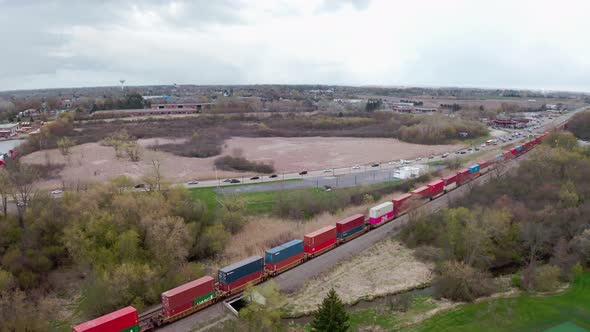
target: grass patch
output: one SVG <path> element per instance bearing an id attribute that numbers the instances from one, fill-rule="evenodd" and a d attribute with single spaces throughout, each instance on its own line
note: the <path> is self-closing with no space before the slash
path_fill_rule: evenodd
<path id="1" fill-rule="evenodd" d="M 410 327 L 406 331 L 521 331 L 526 332 L 541 331 L 565 322 L 572 322 L 586 329 L 590 329 L 590 272 L 586 272 L 577 278 L 572 287 L 559 295 L 543 297 L 537 297 L 527 294 L 512 298 L 500 299 L 473 304 L 463 305 L 456 309 L 436 316 L 420 324 Z"/>
<path id="2" fill-rule="evenodd" d="M 435 308 L 435 305 L 425 296 L 417 296 L 412 300 L 412 304 L 408 311 L 404 312 L 398 312 L 392 311 L 390 307 L 386 305 L 378 308 L 362 309 L 364 310 L 353 311 L 349 313 L 350 317 L 351 329 L 353 331 L 361 330 L 362 327 L 371 326 L 379 326 L 379 327 L 389 331 L 398 331 L 404 326 L 410 323 L 415 316 L 425 313 Z"/>

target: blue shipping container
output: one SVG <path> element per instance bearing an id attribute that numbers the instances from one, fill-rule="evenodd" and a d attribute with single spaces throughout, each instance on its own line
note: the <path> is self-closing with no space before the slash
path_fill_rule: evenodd
<path id="1" fill-rule="evenodd" d="M 479 164 L 475 164 L 469 167 L 470 174 L 476 173 L 476 172 L 480 171 L 480 166 Z"/>
<path id="2" fill-rule="evenodd" d="M 219 270 L 219 282 L 226 284 L 228 284 L 241 278 L 248 275 L 258 271 L 263 270 L 264 266 L 264 259 L 260 256 L 253 256 L 223 268 Z"/>
<path id="3" fill-rule="evenodd" d="M 496 154 L 496 159 L 499 160 L 503 160 L 503 156 L 504 158 L 503 154 L 498 154 L 497 156 Z"/>
<path id="4" fill-rule="evenodd" d="M 302 240 L 294 240 L 268 250 L 266 250 L 265 259 L 265 263 L 270 264 L 276 264 L 299 253 L 303 253 L 304 249 L 304 244 Z"/>
<path id="5" fill-rule="evenodd" d="M 343 233 L 337 233 L 337 237 L 340 239 L 344 239 L 358 232 L 363 230 L 365 227 L 365 225 L 361 225 L 357 227 L 347 231 Z"/>
<path id="6" fill-rule="evenodd" d="M 517 151 L 520 152 L 522 151 L 522 146 L 518 145 L 520 146 L 516 146 Z"/>

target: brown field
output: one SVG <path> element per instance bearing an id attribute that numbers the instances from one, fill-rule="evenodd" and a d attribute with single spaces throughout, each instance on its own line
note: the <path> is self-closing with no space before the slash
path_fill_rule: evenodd
<path id="1" fill-rule="evenodd" d="M 433 146 L 405 143 L 394 139 L 376 138 L 307 137 L 303 138 L 252 138 L 234 137 L 225 142 L 222 155 L 229 154 L 236 149 L 241 149 L 245 157 L 254 161 L 273 161 L 277 172 L 295 172 L 302 169 L 315 170 L 324 168 L 341 167 L 377 161 L 408 159 L 440 153 L 460 148 L 460 145 L 439 145 Z M 216 176 L 213 163 L 216 157 L 206 158 L 192 158 L 177 156 L 169 153 L 144 149 L 142 160 L 136 163 L 123 159 L 117 159 L 113 147 L 102 146 L 98 143 L 87 143 L 73 147 L 70 154 L 67 158 L 61 155 L 57 149 L 38 151 L 23 157 L 24 162 L 39 164 L 49 163 L 66 165 L 60 173 L 60 179 L 45 181 L 39 184 L 45 188 L 58 188 L 63 182 L 70 184 L 87 181 L 103 181 L 116 176 L 125 175 L 137 180 L 150 169 L 153 160 L 159 160 L 164 177 L 175 183 L 196 179 L 201 180 L 212 179 Z M 183 141 L 164 138 L 139 140 L 141 146 L 146 146 Z M 219 171 L 217 175 L 221 178 L 240 176 L 249 174 Z"/>
<path id="2" fill-rule="evenodd" d="M 287 307 L 289 313 L 295 315 L 308 314 L 316 310 L 330 289 L 334 288 L 344 303 L 353 303 L 361 299 L 369 299 L 419 287 L 431 281 L 433 274 L 434 265 L 430 263 L 424 263 L 417 260 L 413 255 L 413 250 L 409 249 L 398 242 L 393 240 L 384 240 L 365 250 L 349 260 L 343 262 L 328 272 L 309 281 L 301 291 L 289 296 L 289 303 Z"/>

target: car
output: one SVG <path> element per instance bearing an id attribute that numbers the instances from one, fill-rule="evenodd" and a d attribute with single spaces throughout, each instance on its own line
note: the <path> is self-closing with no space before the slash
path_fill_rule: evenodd
<path id="1" fill-rule="evenodd" d="M 304 170 L 304 171 L 299 172 L 299 175 L 304 175 L 308 174 L 308 171 Z"/>
<path id="2" fill-rule="evenodd" d="M 240 183 L 240 180 L 236 179 L 232 179 L 231 178 L 230 183 Z"/>
<path id="3" fill-rule="evenodd" d="M 483 147 L 481 148 L 486 147 L 486 144 L 485 143 L 483 144 L 481 144 L 480 147 Z"/>
<path id="4" fill-rule="evenodd" d="M 423 158 L 419 157 L 414 160 L 418 161 L 421 161 L 422 159 Z"/>
<path id="5" fill-rule="evenodd" d="M 378 167 L 381 165 L 379 163 L 375 163 L 370 166 L 372 167 Z"/>
<path id="6" fill-rule="evenodd" d="M 58 194 L 62 194 L 64 192 L 61 190 L 58 189 L 51 191 L 51 194 L 58 195 Z"/>
<path id="7" fill-rule="evenodd" d="M 328 185 L 324 185 L 324 189 L 327 191 L 331 191 L 332 189 L 332 187 Z"/>
<path id="8" fill-rule="evenodd" d="M 353 167 L 352 165 L 352 169 L 358 169 L 362 168 L 358 165 L 354 165 Z"/>
<path id="9" fill-rule="evenodd" d="M 473 150 L 478 151 L 481 149 L 479 147 L 474 147 L 476 148 Z"/>
<path id="10" fill-rule="evenodd" d="M 434 155 L 430 155 L 429 157 L 428 155 L 428 159 L 433 159 L 434 157 Z"/>
<path id="11" fill-rule="evenodd" d="M 449 155 L 449 153 L 445 153 L 440 157 L 445 158 L 447 158 Z"/>
<path id="12" fill-rule="evenodd" d="M 466 151 L 462 150 L 464 151 L 460 151 L 460 154 L 466 154 Z"/>
<path id="13" fill-rule="evenodd" d="M 249 179 L 251 180 L 258 180 L 261 178 L 258 176 L 254 176 Z"/>
<path id="14" fill-rule="evenodd" d="M 461 154 L 461 151 L 456 151 L 455 154 Z"/>
<path id="15" fill-rule="evenodd" d="M 226 179 L 221 182 L 228 183 L 229 183 L 233 180 L 231 179 Z"/>
<path id="16" fill-rule="evenodd" d="M 270 178 L 276 178 L 279 176 L 277 174 L 273 174 L 268 177 Z"/>
<path id="17" fill-rule="evenodd" d="M 199 182 L 197 180 L 193 180 L 186 183 L 189 185 L 197 185 Z"/>
<path id="18" fill-rule="evenodd" d="M 470 148 L 466 151 L 472 151 L 474 149 Z"/>
<path id="19" fill-rule="evenodd" d="M 404 160 L 404 162 L 402 163 L 406 164 L 410 164 L 414 161 L 410 160 Z"/>
<path id="20" fill-rule="evenodd" d="M 333 171 L 330 169 L 326 169 L 322 171 L 325 173 L 330 173 Z"/>
<path id="21" fill-rule="evenodd" d="M 145 184 L 138 184 L 133 187 L 136 189 L 141 189 L 145 188 Z"/>
<path id="22" fill-rule="evenodd" d="M 388 165 L 393 165 L 396 163 L 394 161 L 390 161 L 389 163 L 388 161 Z"/>

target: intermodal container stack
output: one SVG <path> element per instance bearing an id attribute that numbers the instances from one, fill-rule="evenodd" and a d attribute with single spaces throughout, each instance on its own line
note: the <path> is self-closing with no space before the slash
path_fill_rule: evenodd
<path id="1" fill-rule="evenodd" d="M 306 254 L 315 255 L 321 253 L 330 249 L 336 244 L 337 238 L 337 230 L 335 226 L 327 226 L 314 232 L 308 234 L 304 236 L 304 251 Z"/>
<path id="2" fill-rule="evenodd" d="M 336 223 L 337 234 L 337 238 L 341 240 L 345 240 L 357 234 L 365 229 L 364 219 L 364 215 L 360 214 L 356 214 L 347 218 Z"/>
<path id="3" fill-rule="evenodd" d="M 411 194 L 415 197 L 419 199 L 428 199 L 430 198 L 430 194 L 429 187 L 427 186 L 422 186 L 412 191 Z"/>
<path id="4" fill-rule="evenodd" d="M 259 256 L 253 256 L 238 262 L 230 265 L 219 270 L 218 277 L 220 289 L 227 292 L 237 290 L 241 287 L 251 282 L 255 282 L 263 276 L 264 268 L 264 259 Z"/>
<path id="5" fill-rule="evenodd" d="M 189 309 L 194 306 L 196 306 L 214 299 L 216 295 L 215 284 L 215 280 L 209 276 L 203 277 L 162 293 L 161 295 L 163 312 L 168 317 L 173 316 Z"/>
<path id="6" fill-rule="evenodd" d="M 450 175 L 442 179 L 444 183 L 444 191 L 447 192 L 456 188 L 457 186 L 457 173 Z"/>
<path id="7" fill-rule="evenodd" d="M 430 198 L 434 198 L 444 193 L 444 187 L 445 183 L 444 180 L 440 179 L 432 182 L 428 184 Z"/>
<path id="8" fill-rule="evenodd" d="M 469 169 L 463 169 L 457 173 L 458 179 L 458 183 L 461 185 L 470 181 L 471 180 L 470 171 Z"/>
<path id="9" fill-rule="evenodd" d="M 511 150 L 503 152 L 503 159 L 505 160 L 509 160 L 514 157 L 514 156 Z"/>
<path id="10" fill-rule="evenodd" d="M 137 310 L 130 306 L 127 307 L 92 320 L 73 327 L 73 332 L 139 332 L 138 317 Z"/>
<path id="11" fill-rule="evenodd" d="M 515 156 L 518 155 L 518 150 L 515 148 L 511 148 L 510 150 L 511 154 Z"/>
<path id="12" fill-rule="evenodd" d="M 275 273 L 276 272 L 280 272 L 295 266 L 302 261 L 304 254 L 304 244 L 302 240 L 294 240 L 265 251 L 265 267 L 267 271 Z"/>
<path id="13" fill-rule="evenodd" d="M 477 176 L 481 168 L 479 164 L 474 164 L 469 167 L 469 171 L 472 176 L 472 177 Z"/>
<path id="14" fill-rule="evenodd" d="M 517 151 L 518 152 L 520 152 L 518 153 L 522 152 L 522 147 L 523 146 L 519 145 L 515 147 Z"/>
<path id="15" fill-rule="evenodd" d="M 388 221 L 394 217 L 394 208 L 393 210 L 394 204 L 391 202 L 386 202 L 373 207 L 369 211 L 369 224 L 376 225 Z"/>
<path id="16" fill-rule="evenodd" d="M 393 199 L 394 212 L 394 216 L 398 216 L 405 212 L 411 205 L 409 203 L 412 196 L 410 193 L 405 193 L 403 195 Z"/>

